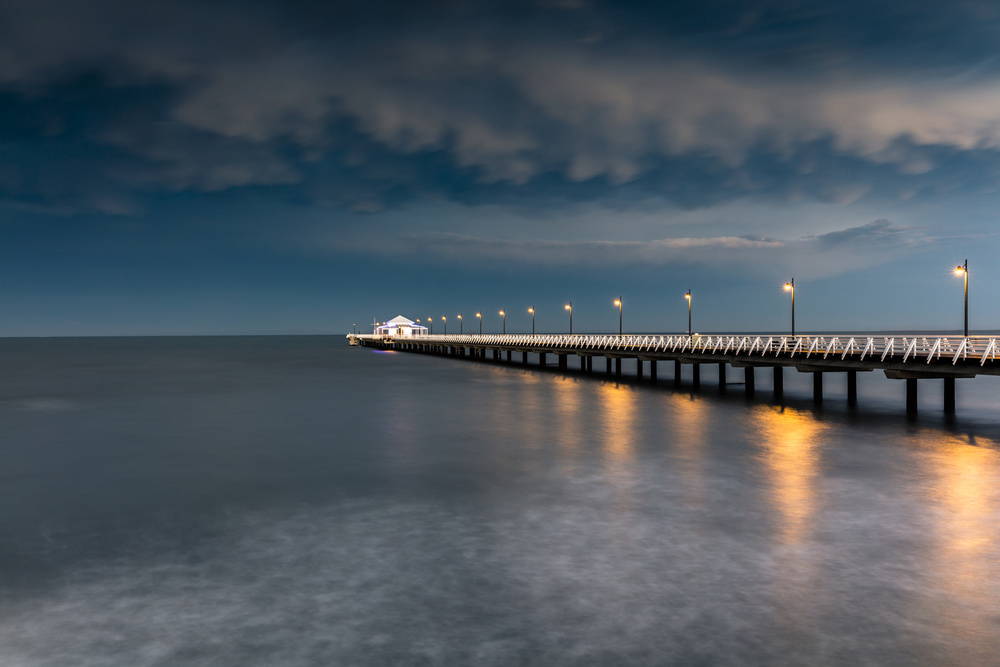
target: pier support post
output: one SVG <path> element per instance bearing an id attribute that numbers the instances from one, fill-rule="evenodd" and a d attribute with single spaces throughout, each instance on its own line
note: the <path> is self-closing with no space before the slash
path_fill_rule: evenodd
<path id="1" fill-rule="evenodd" d="M 905 380 L 906 384 L 906 411 L 909 416 L 916 416 L 918 409 L 918 387 L 916 378 L 908 378 Z"/>
<path id="2" fill-rule="evenodd" d="M 545 367 L 546 363 L 546 354 L 544 353 L 539 353 L 539 366 L 541 367 Z"/>
<path id="3" fill-rule="evenodd" d="M 506 353 L 506 360 L 508 364 L 511 363 L 512 359 L 512 350 L 507 350 Z"/>
<path id="4" fill-rule="evenodd" d="M 641 379 L 643 376 L 643 361 L 637 358 L 636 363 L 636 375 L 637 379 Z"/>
<path id="5" fill-rule="evenodd" d="M 775 399 L 780 399 L 783 395 L 783 367 L 779 366 L 773 366 L 773 390 Z"/>
<path id="6" fill-rule="evenodd" d="M 755 393 L 755 379 L 754 375 L 755 369 L 753 366 L 748 366 L 744 368 L 745 382 L 745 394 L 747 398 L 753 398 Z"/>
<path id="7" fill-rule="evenodd" d="M 823 399 L 823 372 L 813 372 L 813 401 L 817 404 L 822 403 Z"/>
<path id="8" fill-rule="evenodd" d="M 727 382 L 727 370 L 725 362 L 719 362 L 718 367 L 719 387 L 721 391 L 725 391 Z"/>
<path id="9" fill-rule="evenodd" d="M 853 406 L 857 405 L 857 371 L 852 370 L 847 372 L 847 401 L 849 406 Z"/>
<path id="10" fill-rule="evenodd" d="M 955 378 L 946 377 L 944 380 L 944 412 L 947 414 L 954 414 L 956 409 Z"/>
<path id="11" fill-rule="evenodd" d="M 567 354 L 558 354 L 558 368 L 561 370 L 567 370 Z"/>
<path id="12" fill-rule="evenodd" d="M 692 384 L 694 389 L 696 390 L 700 388 L 700 364 L 695 362 L 692 366 Z"/>
<path id="13" fill-rule="evenodd" d="M 657 362 L 654 360 L 650 360 L 650 381 L 654 384 L 657 380 Z"/>
<path id="14" fill-rule="evenodd" d="M 528 352 L 524 351 L 526 352 L 522 352 L 522 365 L 527 366 L 528 364 Z"/>
<path id="15" fill-rule="evenodd" d="M 681 364 L 680 360 L 674 360 L 674 381 L 675 385 L 679 385 L 681 382 Z"/>
<path id="16" fill-rule="evenodd" d="M 622 358 L 615 358 L 615 373 L 616 379 L 620 380 L 622 376 Z"/>
<path id="17" fill-rule="evenodd" d="M 613 375 L 612 374 L 612 366 L 613 362 L 611 358 L 612 357 L 606 357 L 606 374 L 609 376 Z"/>

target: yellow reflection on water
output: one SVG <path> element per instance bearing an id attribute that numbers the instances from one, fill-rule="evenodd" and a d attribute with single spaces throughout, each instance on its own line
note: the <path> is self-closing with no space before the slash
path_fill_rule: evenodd
<path id="1" fill-rule="evenodd" d="M 635 454 L 635 444 L 634 440 L 636 409 L 636 397 L 632 388 L 607 383 L 599 385 L 599 397 L 602 403 L 604 434 L 603 442 L 606 460 L 612 464 L 621 464 L 631 462 Z"/>
<path id="2" fill-rule="evenodd" d="M 609 383 L 603 383 L 598 386 L 598 399 L 600 403 L 600 422 L 603 427 L 602 450 L 604 461 L 605 478 L 609 486 L 614 509 L 620 512 L 630 511 L 635 507 L 636 461 L 636 440 L 637 396 L 632 388 Z M 625 535 L 613 535 L 608 539 L 625 539 Z"/>
<path id="3" fill-rule="evenodd" d="M 684 473 L 678 477 L 683 489 L 685 501 L 691 508 L 699 506 L 704 502 L 705 490 L 705 469 L 708 444 L 708 429 L 711 406 L 703 399 L 696 396 L 686 397 L 678 394 L 670 397 L 671 410 L 664 410 L 664 431 L 670 433 L 678 464 Z"/>
<path id="4" fill-rule="evenodd" d="M 580 453 L 580 443 L 582 439 L 583 395 L 584 389 L 576 379 L 567 377 L 558 377 L 554 379 L 555 390 L 554 397 L 554 403 L 546 408 L 551 414 L 552 423 L 558 425 L 554 434 L 556 442 L 564 459 L 568 463 L 574 462 Z"/>
<path id="5" fill-rule="evenodd" d="M 924 584 L 931 595 L 928 602 L 936 616 L 940 631 L 963 639 L 963 654 L 956 656 L 956 664 L 971 664 L 995 660 L 994 651 L 1000 648 L 1000 640 L 993 620 L 1000 605 L 1000 588 L 996 583 L 1000 574 L 1000 550 L 997 533 L 1000 510 L 1000 455 L 996 443 L 980 439 L 978 446 L 964 442 L 950 434 L 928 430 L 915 434 L 913 443 L 929 452 L 921 478 L 929 480 L 923 492 L 927 495 L 925 506 L 932 512 L 929 522 L 931 552 Z M 992 636 L 994 641 L 983 641 Z"/>
<path id="6" fill-rule="evenodd" d="M 778 408 L 759 406 L 753 412 L 754 427 L 760 438 L 759 447 L 771 505 L 777 513 L 780 544 L 797 545 L 807 538 L 817 509 L 817 491 L 815 485 L 819 469 L 818 450 L 827 426 L 817 420 L 812 414 L 788 408 Z"/>

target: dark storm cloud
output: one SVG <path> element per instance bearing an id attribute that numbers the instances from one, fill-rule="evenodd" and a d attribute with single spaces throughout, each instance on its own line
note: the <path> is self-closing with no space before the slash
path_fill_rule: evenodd
<path id="1" fill-rule="evenodd" d="M 1000 165 L 1000 89 L 994 52 L 999 34 L 997 7 L 987 2 L 786 3 L 410 2 L 314 3 L 32 0 L 0 6 L 0 111 L 8 128 L 0 148 L 0 192 L 9 203 L 128 210 L 129 198 L 156 191 L 208 191 L 275 185 L 286 195 L 370 212 L 428 195 L 472 203 L 562 199 L 571 201 L 659 197 L 693 208 L 748 195 L 847 203 L 868 195 L 913 197 L 944 190 L 997 188 Z"/>

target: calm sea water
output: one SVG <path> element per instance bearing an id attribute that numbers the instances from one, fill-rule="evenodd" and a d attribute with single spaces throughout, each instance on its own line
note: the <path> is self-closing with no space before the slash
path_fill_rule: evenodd
<path id="1" fill-rule="evenodd" d="M 988 378 L 959 381 L 959 417 L 950 423 L 940 413 L 940 388 L 927 381 L 918 421 L 905 419 L 902 384 L 871 373 L 859 377 L 860 407 L 845 408 L 843 381 L 831 375 L 823 408 L 812 408 L 809 377 L 786 372 L 784 405 L 770 401 L 766 373 L 758 373 L 758 399 L 746 402 L 738 385 L 721 394 L 707 366 L 699 393 L 673 387 L 664 363 L 659 387 L 565 374 L 347 347 L 341 337 L 0 340 L 0 665 L 823 665 L 996 665 L 1000 644 L 1000 383 Z"/>

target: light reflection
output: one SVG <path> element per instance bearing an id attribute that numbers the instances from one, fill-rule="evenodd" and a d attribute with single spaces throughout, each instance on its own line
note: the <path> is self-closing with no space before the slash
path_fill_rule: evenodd
<path id="1" fill-rule="evenodd" d="M 634 391 L 628 387 L 602 383 L 599 387 L 599 393 L 602 403 L 603 421 L 605 429 L 604 450 L 607 460 L 612 463 L 622 464 L 631 462 L 635 457 L 633 433 L 635 426 L 636 399 Z"/>
<path id="2" fill-rule="evenodd" d="M 582 409 L 583 395 L 580 383 L 573 378 L 563 377 L 554 378 L 555 396 L 555 402 L 545 408 L 551 413 L 552 423 L 558 424 L 555 434 L 556 443 L 566 463 L 573 464 L 581 454 L 580 449 L 580 444 L 583 438 L 581 421 L 584 413 Z"/>
<path id="3" fill-rule="evenodd" d="M 760 435 L 760 455 L 770 500 L 779 521 L 779 541 L 786 546 L 797 545 L 806 540 L 813 523 L 817 507 L 815 482 L 819 469 L 818 453 L 820 441 L 828 427 L 811 414 L 788 408 L 778 408 L 759 406 L 754 412 L 755 431 Z"/>
<path id="4" fill-rule="evenodd" d="M 1000 564 L 1000 548 L 996 534 L 1000 509 L 1000 474 L 1000 456 L 995 443 L 981 437 L 977 447 L 948 434 L 927 430 L 916 433 L 916 445 L 931 450 L 926 475 L 931 481 L 924 491 L 929 497 L 927 504 L 933 511 L 928 518 L 928 530 L 933 550 L 925 584 L 934 594 L 927 601 L 935 609 L 939 609 L 942 599 L 963 609 L 961 613 L 939 615 L 937 622 L 943 632 L 966 640 L 963 644 L 968 654 L 955 655 L 955 664 L 986 664 L 996 657 L 983 654 L 982 638 L 996 632 L 996 625 L 988 619 L 995 617 L 998 600 L 995 582 Z"/>
<path id="5" fill-rule="evenodd" d="M 827 426 L 808 413 L 789 408 L 759 406 L 752 411 L 753 430 L 760 439 L 758 457 L 764 482 L 763 490 L 773 510 L 775 556 L 776 588 L 774 592 L 783 621 L 790 633 L 804 632 L 803 620 L 797 611 L 808 608 L 810 591 L 816 590 L 818 573 L 814 549 L 814 531 L 818 520 L 818 491 L 816 487 L 820 471 L 819 453 Z"/>
<path id="6" fill-rule="evenodd" d="M 708 445 L 708 429 L 711 407 L 697 397 L 683 397 L 675 394 L 671 411 L 664 411 L 664 416 L 669 415 L 668 423 L 664 424 L 665 431 L 671 433 L 679 465 L 684 469 L 680 479 L 684 492 L 685 500 L 691 507 L 700 507 L 704 500 L 706 450 Z"/>
<path id="7" fill-rule="evenodd" d="M 603 383 L 598 386 L 597 398 L 600 402 L 600 420 L 603 425 L 602 451 L 604 458 L 604 475 L 610 495 L 611 507 L 617 512 L 629 512 L 636 507 L 635 488 L 639 475 L 636 469 L 636 432 L 644 429 L 635 422 L 641 417 L 637 413 L 637 398 L 634 390 L 630 387 L 607 383 Z M 617 533 L 608 537 L 615 540 L 627 539 L 627 535 Z"/>

